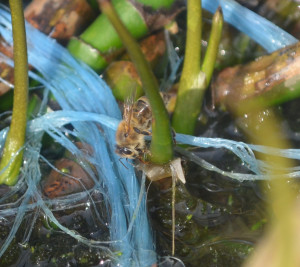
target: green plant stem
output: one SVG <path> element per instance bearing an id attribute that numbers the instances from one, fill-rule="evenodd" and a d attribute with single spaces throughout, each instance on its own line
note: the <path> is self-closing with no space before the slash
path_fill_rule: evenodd
<path id="1" fill-rule="evenodd" d="M 197 76 L 200 70 L 201 60 L 201 49 L 202 27 L 202 16 L 201 1 L 195 0 L 187 0 L 187 30 L 186 43 L 184 63 L 181 80 L 188 78 L 192 74 Z"/>
<path id="2" fill-rule="evenodd" d="M 109 0 L 98 0 L 99 5 L 103 13 L 107 16 L 119 35 L 131 58 L 137 69 L 139 75 L 141 79 L 144 91 L 149 100 L 153 115 L 152 126 L 152 138 L 150 150 L 151 156 L 151 162 L 161 164 L 168 162 L 173 158 L 173 145 L 170 124 L 168 114 L 158 90 L 158 85 L 154 75 L 151 70 L 150 66 L 144 57 L 137 42 L 132 37 L 119 18 Z"/>
<path id="3" fill-rule="evenodd" d="M 223 14 L 221 8 L 219 7 L 213 17 L 212 23 L 212 27 L 209 40 L 208 45 L 203 62 L 201 69 L 205 74 L 206 76 L 206 86 L 208 86 L 210 82 L 213 72 L 216 60 L 218 54 L 218 50 L 222 34 L 223 22 Z"/>
<path id="4" fill-rule="evenodd" d="M 21 149 L 24 144 L 25 138 L 28 95 L 28 70 L 27 53 L 26 38 L 24 18 L 23 9 L 21 0 L 11 0 L 9 1 L 11 12 L 13 33 L 14 49 L 14 73 L 15 81 L 14 90 L 13 111 L 11 125 L 6 140 L 0 166 L 1 171 L 6 168 L 0 176 L 0 184 L 14 185 L 17 181 L 20 168 L 22 164 L 23 156 L 23 150 Z"/>
<path id="5" fill-rule="evenodd" d="M 141 3 L 146 6 L 148 6 L 154 9 L 165 8 L 167 9 L 170 8 L 175 1 L 176 0 L 150 0 L 152 1 L 146 0 L 137 0 L 137 2 Z"/>
<path id="6" fill-rule="evenodd" d="M 173 127 L 177 133 L 178 132 L 188 134 L 193 134 L 198 115 L 200 114 L 202 100 L 205 88 L 205 74 L 200 70 L 201 62 L 201 46 L 202 22 L 201 1 L 197 0 L 188 0 L 187 5 L 187 32 L 184 64 L 179 86 L 177 100 L 172 122 Z"/>
<path id="7" fill-rule="evenodd" d="M 72 38 L 68 45 L 68 49 L 72 54 L 72 55 L 88 64 L 90 66 L 96 71 L 102 71 L 108 64 L 114 58 L 120 53 L 122 45 L 122 41 L 106 16 L 101 13 L 96 20 L 77 38 Z M 148 33 L 148 28 L 142 15 L 130 1 L 124 0 L 114 0 L 113 3 L 115 9 L 122 21 L 126 26 L 130 33 L 137 39 L 138 39 L 144 36 Z"/>
<path id="8" fill-rule="evenodd" d="M 238 108 L 241 113 L 250 112 L 258 103 L 263 107 L 268 107 L 281 104 L 300 97 L 300 71 L 299 67 L 300 61 L 300 41 L 298 43 L 291 45 L 267 55 L 260 57 L 249 63 L 228 68 L 219 73 L 213 85 L 215 99 L 215 103 L 225 105 L 229 110 Z"/>

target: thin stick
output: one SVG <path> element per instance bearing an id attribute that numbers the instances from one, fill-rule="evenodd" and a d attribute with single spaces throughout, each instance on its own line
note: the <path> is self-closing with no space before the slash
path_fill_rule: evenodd
<path id="1" fill-rule="evenodd" d="M 176 190 L 175 192 L 176 186 L 176 177 L 175 173 L 172 167 L 172 256 L 174 256 L 175 252 L 175 198 Z"/>

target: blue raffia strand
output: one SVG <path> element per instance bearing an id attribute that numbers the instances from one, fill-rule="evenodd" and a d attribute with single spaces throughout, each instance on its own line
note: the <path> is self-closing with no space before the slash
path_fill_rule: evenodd
<path id="1" fill-rule="evenodd" d="M 270 53 L 280 49 L 286 46 L 294 44 L 298 42 L 296 38 L 286 32 L 271 22 L 250 10 L 242 6 L 236 2 L 232 0 L 202 0 L 202 7 L 210 12 L 215 13 L 218 6 L 221 6 L 224 17 L 224 20 L 242 32 L 243 32 L 263 47 Z"/>
<path id="2" fill-rule="evenodd" d="M 29 63 L 42 75 L 38 76 L 30 71 L 30 77 L 34 78 L 43 84 L 46 88 L 50 90 L 64 111 L 58 115 L 55 111 L 52 120 L 37 118 L 37 124 L 34 120 L 29 125 L 27 136 L 27 142 L 24 148 L 24 165 L 20 179 L 10 194 L 17 192 L 22 186 L 27 185 L 27 189 L 17 209 L 13 209 L 15 220 L 10 233 L 0 251 L 0 256 L 4 253 L 15 234 L 27 210 L 33 208 L 29 201 L 35 200 L 34 205 L 38 206 L 50 220 L 54 222 L 60 229 L 87 245 L 99 247 L 111 254 L 111 258 L 122 266 L 149 266 L 156 262 L 156 255 L 152 235 L 147 217 L 144 188 L 141 188 L 131 165 L 126 168 L 119 162 L 119 157 L 114 153 L 115 131 L 108 127 L 116 121 L 121 120 L 121 113 L 111 91 L 98 75 L 86 66 L 75 60 L 67 51 L 53 40 L 38 31 L 29 25 L 26 26 L 27 35 Z M 112 214 L 108 221 L 110 232 L 110 241 L 89 240 L 62 226 L 55 218 L 48 204 L 62 204 L 69 208 L 74 201 L 86 198 L 89 192 L 84 192 L 64 198 L 46 202 L 42 198 L 41 192 L 37 189 L 37 185 L 40 181 L 41 177 L 39 166 L 40 157 L 39 152 L 41 142 L 37 135 L 46 132 L 76 156 L 82 157 L 80 150 L 64 135 L 62 125 L 68 123 L 68 117 L 62 113 L 70 111 L 77 111 L 77 118 L 73 118 L 74 136 L 78 137 L 81 141 L 90 145 L 94 153 L 90 160 L 97 171 L 97 178 L 90 170 L 89 172 L 95 183 L 93 190 L 101 192 L 106 203 L 107 214 Z M 0 9 L 0 33 L 8 43 L 12 44 L 10 15 L 8 11 Z M 85 117 L 86 113 L 107 117 L 109 122 L 107 127 L 103 124 L 99 131 L 98 124 Z M 5 216 L 9 211 L 8 205 L 4 204 L 1 207 L 0 218 Z M 5 137 L 5 131 L 1 131 L 1 144 Z M 57 127 L 57 121 L 65 121 Z"/>
<path id="3" fill-rule="evenodd" d="M 115 138 L 115 130 L 121 118 L 121 114 L 109 88 L 96 74 L 85 65 L 72 58 L 67 51 L 53 40 L 27 24 L 27 31 L 29 62 L 42 76 L 30 72 L 30 76 L 45 86 L 44 95 L 51 91 L 63 110 L 49 113 L 41 116 L 29 122 L 27 129 L 27 140 L 24 148 L 24 163 L 18 183 L 5 195 L 0 200 L 0 219 L 4 220 L 8 217 L 15 216 L 15 220 L 10 233 L 0 250 L 0 258 L 11 242 L 26 212 L 40 210 L 63 231 L 75 238 L 86 245 L 101 248 L 110 255 L 112 260 L 122 266 L 148 266 L 156 262 L 155 249 L 149 224 L 147 217 L 144 186 L 144 178 L 140 187 L 131 164 L 125 169 L 114 152 Z M 90 145 L 95 153 L 87 159 L 96 167 L 97 175 L 86 165 L 86 170 L 95 182 L 94 189 L 51 200 L 43 198 L 38 186 L 41 176 L 39 164 L 40 159 L 51 164 L 40 155 L 41 141 L 42 136 L 45 132 L 76 156 L 79 160 L 87 156 L 82 153 L 66 135 L 71 135 Z M 240 142 L 217 138 L 203 138 L 177 134 L 177 142 L 205 148 L 210 147 L 227 149 L 239 157 L 252 174 L 240 174 L 226 172 L 201 159 L 197 155 L 179 149 L 179 151 L 198 164 L 209 170 L 218 172 L 240 181 L 247 180 L 267 179 L 264 173 L 270 167 L 255 158 L 253 151 L 259 151 L 265 153 L 277 153 L 289 158 L 300 159 L 299 149 L 282 150 L 250 145 Z M 54 216 L 50 207 L 70 208 L 81 200 L 86 199 L 93 190 L 101 192 L 111 215 L 108 222 L 110 231 L 110 241 L 92 240 L 85 238 L 61 225 Z M 214 12 L 218 5 L 222 6 L 225 20 L 238 27 L 270 52 L 295 42 L 296 40 L 276 26 L 250 11 L 229 0 L 203 0 L 203 7 Z M 10 16 L 9 12 L 3 6 L 0 10 L 0 32 L 2 36 L 8 43 L 12 45 L 12 38 Z M 14 203 L 5 204 L 5 200 L 23 188 L 28 188 L 21 198 Z M 300 167 L 286 170 L 291 178 L 300 177 Z M 7 133 L 7 129 L 0 131 L 0 149 L 3 149 L 4 141 Z M 1 55 L 0 60 L 12 65 L 12 61 Z M 70 123 L 75 127 L 73 131 L 68 130 L 63 126 Z M 34 218 L 28 231 L 30 233 L 34 225 Z M 93 205 L 92 199 L 88 198 L 89 205 Z M 42 103 L 47 103 L 45 98 Z M 24 240 L 28 240 L 29 235 Z"/>

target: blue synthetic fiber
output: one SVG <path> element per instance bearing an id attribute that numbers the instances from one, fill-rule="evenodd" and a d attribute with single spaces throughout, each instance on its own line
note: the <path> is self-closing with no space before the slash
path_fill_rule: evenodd
<path id="1" fill-rule="evenodd" d="M 25 163 L 22 172 L 26 174 L 27 191 L 19 209 L 15 213 L 16 218 L 10 234 L 1 249 L 0 254 L 3 254 L 19 226 L 28 207 L 28 199 L 35 199 L 37 205 L 41 208 L 48 218 L 57 224 L 59 228 L 85 244 L 92 246 L 100 246 L 105 249 L 122 252 L 117 256 L 110 255 L 122 266 L 148 266 L 156 262 L 156 257 L 152 235 L 147 217 L 145 202 L 145 192 L 140 190 L 140 186 L 131 165 L 127 166 L 127 170 L 119 161 L 119 157 L 114 153 L 114 144 L 115 132 L 108 127 L 103 125 L 100 131 L 96 124 L 89 119 L 74 121 L 72 124 L 77 135 L 84 143 L 88 143 L 93 149 L 93 163 L 98 175 L 98 180 L 94 189 L 105 193 L 105 199 L 112 215 L 108 223 L 110 227 L 110 247 L 104 248 L 102 241 L 87 240 L 62 226 L 55 218 L 51 211 L 43 200 L 37 186 L 41 177 L 39 169 L 39 151 L 29 150 L 29 141 L 35 142 L 35 135 L 41 132 L 46 132 L 77 156 L 81 152 L 66 137 L 58 128 L 69 121 L 63 113 L 55 113 L 61 117 L 53 117 L 52 121 L 46 117 L 42 120 L 38 118 L 30 123 L 27 132 L 27 142 L 25 146 L 24 162 L 30 162 L 30 169 Z M 121 119 L 121 113 L 109 87 L 91 69 L 75 60 L 68 52 L 53 40 L 27 25 L 28 54 L 29 62 L 40 73 L 42 77 L 30 72 L 30 76 L 36 79 L 52 92 L 63 110 L 73 110 L 84 111 L 75 115 L 84 119 L 84 112 L 91 112 L 97 115 L 109 116 L 108 126 L 114 123 L 116 119 Z M 6 10 L 0 10 L 1 35 L 8 43 L 12 43 L 10 15 Z M 129 233 L 128 225 L 134 218 L 134 225 Z M 55 120 L 64 122 L 57 127 Z M 139 213 L 135 212 L 139 202 Z M 139 201 L 141 191 L 143 199 Z M 2 210 L 6 206 L 1 206 Z"/>
<path id="2" fill-rule="evenodd" d="M 0 218 L 15 216 L 15 220 L 10 233 L 0 251 L 0 257 L 10 243 L 23 219 L 26 212 L 40 209 L 52 221 L 62 230 L 87 245 L 101 248 L 111 255 L 114 260 L 122 266 L 148 266 L 156 262 L 155 248 L 147 216 L 144 183 L 144 176 L 140 185 L 136 177 L 132 166 L 127 163 L 127 170 L 119 161 L 119 157 L 114 153 L 115 139 L 115 130 L 121 118 L 121 113 L 111 91 L 98 75 L 84 64 L 78 62 L 62 47 L 53 40 L 27 24 L 27 32 L 29 63 L 38 71 L 40 75 L 30 71 L 30 77 L 40 82 L 45 88 L 45 95 L 49 91 L 53 94 L 63 110 L 49 113 L 40 116 L 28 123 L 26 143 L 24 147 L 24 164 L 18 183 L 0 201 Z M 87 159 L 96 167 L 96 174 L 87 165 L 85 168 L 95 182 L 94 189 L 51 200 L 43 198 L 38 186 L 41 179 L 40 164 L 41 159 L 51 165 L 40 155 L 41 139 L 44 132 L 49 134 L 53 139 L 74 154 L 84 164 L 86 156 L 77 148 L 67 135 L 76 137 L 93 148 L 93 155 Z M 77 206 L 80 201 L 88 198 L 92 206 L 93 204 L 89 195 L 95 190 L 101 193 L 111 216 L 108 222 L 110 230 L 110 241 L 87 239 L 61 225 L 53 214 L 54 210 L 64 209 Z M 258 16 L 253 17 L 252 12 L 235 5 L 231 0 L 221 2 L 225 19 L 237 26 L 269 51 L 269 52 L 297 41 L 277 27 Z M 265 150 L 265 147 L 251 146 L 244 143 L 214 138 L 202 138 L 178 134 L 176 138 L 178 142 L 203 147 L 225 148 L 229 150 L 242 160 L 245 165 L 253 174 L 237 174 L 227 173 L 191 154 L 186 155 L 205 168 L 239 180 L 249 180 L 266 179 L 262 171 L 268 167 L 255 159 L 253 151 Z M 0 32 L 2 36 L 8 43 L 12 45 L 10 14 L 3 7 L 0 11 Z M 15 203 L 3 204 L 5 199 L 27 186 L 27 190 Z M 218 1 L 212 0 L 203 0 L 203 7 L 214 11 L 218 5 Z M 279 150 L 284 156 L 298 158 L 300 154 L 298 150 Z M 0 148 L 2 149 L 6 135 L 7 129 L 0 131 Z M 27 228 L 26 242 L 33 226 L 32 222 Z M 74 130 L 70 131 L 63 127 L 67 124 L 73 124 Z M 290 175 L 297 177 L 299 170 L 295 168 Z M 2 61 L 12 64 L 11 60 L 1 56 Z M 116 256 L 115 251 L 120 251 L 121 255 Z M 273 32 L 270 36 L 270 28 Z"/>
<path id="3" fill-rule="evenodd" d="M 298 41 L 297 39 L 280 28 L 271 22 L 250 10 L 242 6 L 236 2 L 232 0 L 202 0 L 202 7 L 213 13 L 215 12 L 218 6 L 222 6 L 222 11 L 224 15 L 224 20 L 229 23 L 242 32 L 243 32 L 263 47 L 270 53 L 289 45 L 297 43 Z"/>
<path id="4" fill-rule="evenodd" d="M 164 78 L 160 85 L 160 91 L 165 91 L 170 88 L 171 88 L 175 81 L 178 75 L 178 70 L 180 66 L 183 61 L 183 57 L 179 57 L 177 53 L 174 48 L 173 44 L 170 39 L 170 33 L 166 30 L 165 29 L 164 33 L 166 44 L 166 49 L 168 56 L 168 66 L 170 69 L 170 73 L 171 74 L 167 75 L 167 71 L 165 71 L 164 76 Z"/>
<path id="5" fill-rule="evenodd" d="M 210 138 L 198 137 L 194 137 L 187 135 L 180 134 L 176 135 L 176 140 L 180 143 L 207 148 L 211 147 L 216 148 L 224 148 L 232 152 L 238 156 L 247 166 L 250 170 L 256 174 L 260 173 L 259 167 L 258 165 L 254 154 L 248 145 L 242 142 L 238 142 L 230 140 L 219 138 Z"/>

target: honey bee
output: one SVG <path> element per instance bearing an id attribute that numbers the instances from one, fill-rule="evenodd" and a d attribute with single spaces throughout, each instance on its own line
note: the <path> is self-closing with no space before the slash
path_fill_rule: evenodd
<path id="1" fill-rule="evenodd" d="M 117 129 L 116 136 L 116 152 L 119 156 L 130 159 L 139 159 L 143 161 L 147 148 L 145 138 L 145 136 L 151 136 L 152 112 L 147 96 L 142 96 L 134 103 L 134 96 L 125 102 L 124 107 L 123 119 L 120 123 Z M 170 97 L 164 93 L 160 93 L 163 99 L 165 104 L 169 101 Z"/>

